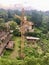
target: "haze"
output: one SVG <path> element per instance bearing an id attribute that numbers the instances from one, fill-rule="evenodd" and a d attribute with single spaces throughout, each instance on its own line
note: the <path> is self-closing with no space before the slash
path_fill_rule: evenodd
<path id="1" fill-rule="evenodd" d="M 12 8 L 10 9 L 14 8 L 19 7 L 21 8 L 22 6 L 26 8 L 33 9 L 41 10 L 44 11 L 49 10 L 49 0 L 1 0 L 0 3 L 0 8 L 4 8 L 7 9 Z"/>

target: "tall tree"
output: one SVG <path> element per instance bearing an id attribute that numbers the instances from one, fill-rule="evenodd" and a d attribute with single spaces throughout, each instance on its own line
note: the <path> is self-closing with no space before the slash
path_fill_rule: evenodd
<path id="1" fill-rule="evenodd" d="M 37 12 L 38 11 L 34 11 L 32 12 L 31 21 L 32 21 L 36 24 L 34 25 L 38 27 L 42 25 L 42 14 Z"/>

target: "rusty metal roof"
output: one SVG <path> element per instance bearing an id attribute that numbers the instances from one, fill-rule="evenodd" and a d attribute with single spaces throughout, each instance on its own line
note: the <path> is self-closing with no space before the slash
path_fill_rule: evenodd
<path id="1" fill-rule="evenodd" d="M 14 45 L 14 42 L 13 41 L 9 41 L 9 42 L 6 48 L 8 49 L 12 49 Z"/>

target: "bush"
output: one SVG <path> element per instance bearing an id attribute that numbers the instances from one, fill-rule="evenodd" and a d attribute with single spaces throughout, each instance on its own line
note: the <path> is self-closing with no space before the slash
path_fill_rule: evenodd
<path id="1" fill-rule="evenodd" d="M 33 55 L 32 57 L 28 58 L 30 57 L 25 57 L 24 62 L 25 60 L 25 65 L 36 65 L 40 63 L 37 62 L 38 58 L 35 58 Z"/>
<path id="2" fill-rule="evenodd" d="M 18 29 L 17 29 L 13 31 L 13 35 L 16 36 L 21 36 L 21 34 Z"/>
<path id="3" fill-rule="evenodd" d="M 27 36 L 39 37 L 41 37 L 41 33 L 33 32 L 27 32 L 26 35 Z"/>
<path id="4" fill-rule="evenodd" d="M 49 31 L 45 29 L 43 30 L 42 31 L 43 34 L 47 34 L 48 32 Z"/>
<path id="5" fill-rule="evenodd" d="M 34 56 L 30 57 L 28 57 L 28 56 L 23 59 L 25 60 L 21 60 L 13 59 L 12 60 L 10 59 L 0 58 L 0 65 L 49 65 L 49 55 L 46 55 L 40 58 L 35 58 Z"/>

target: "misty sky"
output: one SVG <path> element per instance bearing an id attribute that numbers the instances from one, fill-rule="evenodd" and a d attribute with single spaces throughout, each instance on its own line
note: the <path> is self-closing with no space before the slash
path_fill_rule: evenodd
<path id="1" fill-rule="evenodd" d="M 0 3 L 0 7 L 6 8 L 10 7 L 14 7 L 15 5 L 22 6 L 23 5 L 25 7 L 32 7 L 30 8 L 40 10 L 44 11 L 49 10 L 49 0 L 1 0 Z"/>

